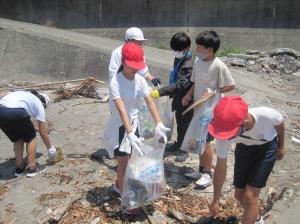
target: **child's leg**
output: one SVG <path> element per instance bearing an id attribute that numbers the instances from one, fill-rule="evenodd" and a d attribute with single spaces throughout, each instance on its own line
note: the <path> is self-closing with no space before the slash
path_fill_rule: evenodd
<path id="1" fill-rule="evenodd" d="M 129 159 L 129 156 L 120 156 L 122 157 L 117 157 L 118 166 L 117 167 L 117 181 L 116 181 L 118 186 L 119 186 L 122 193 L 123 187 L 125 173 Z"/>
<path id="2" fill-rule="evenodd" d="M 210 173 L 212 168 L 213 153 L 212 149 L 211 144 L 210 142 L 207 142 L 205 148 L 205 149 L 202 155 L 199 155 L 199 163 L 200 167 L 204 170 L 200 170 L 202 171 Z"/>
<path id="3" fill-rule="evenodd" d="M 31 141 L 26 144 L 27 151 L 28 163 L 28 167 L 30 168 L 34 168 L 36 164 L 36 146 L 37 148 L 36 138 L 33 138 Z"/>
<path id="4" fill-rule="evenodd" d="M 23 154 L 24 146 L 24 141 L 21 139 L 15 142 L 14 143 L 14 149 L 16 161 L 16 167 L 22 169 L 24 168 Z"/>

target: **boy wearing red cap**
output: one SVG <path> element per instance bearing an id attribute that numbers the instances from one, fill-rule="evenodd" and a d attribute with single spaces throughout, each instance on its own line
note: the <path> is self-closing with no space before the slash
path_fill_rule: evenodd
<path id="1" fill-rule="evenodd" d="M 182 102 L 183 106 L 188 105 L 194 95 L 194 101 L 196 101 L 203 96 L 208 93 L 207 89 L 216 90 L 217 94 L 216 98 L 220 99 L 220 94 L 228 92 L 234 89 L 235 83 L 227 66 L 217 57 L 215 55 L 220 46 L 220 39 L 218 35 L 215 31 L 204 31 L 197 36 L 196 41 L 196 45 L 197 57 L 194 64 L 191 79 L 193 84 L 187 94 L 183 97 Z M 211 172 L 213 155 L 210 142 L 214 139 L 208 134 L 206 141 L 206 146 L 203 154 L 199 156 L 200 165 L 199 170 L 201 174 L 200 180 L 196 181 L 196 185 L 201 189 L 208 187 L 212 182 Z M 198 114 L 203 112 L 204 107 L 199 107 L 194 109 L 194 119 Z M 187 134 L 182 145 L 185 146 L 187 141 Z M 193 173 L 189 174 L 187 172 L 186 176 L 193 176 Z M 186 156 L 181 160 L 183 161 L 188 157 Z M 191 123 L 193 123 L 192 119 Z M 182 147 L 183 151 L 184 147 Z"/>
<path id="2" fill-rule="evenodd" d="M 221 99 L 214 111 L 214 117 L 208 128 L 209 133 L 216 138 L 216 144 L 217 162 L 213 178 L 214 190 L 213 200 L 210 206 L 210 210 L 213 216 L 218 215 L 219 205 L 219 199 L 221 195 L 221 190 L 225 179 L 227 166 L 226 159 L 230 143 L 236 143 L 235 155 L 234 176 L 235 196 L 242 206 L 244 210 L 242 220 L 242 224 L 265 223 L 259 213 L 259 195 L 262 188 L 265 187 L 267 180 L 272 170 L 276 160 L 281 160 L 285 154 L 284 139 L 284 123 L 282 115 L 277 111 L 268 107 L 258 107 L 249 109 L 247 104 L 240 96 L 229 96 Z"/>
<path id="3" fill-rule="evenodd" d="M 108 152 L 111 158 L 116 157 L 118 162 L 117 173 L 117 179 L 114 188 L 120 195 L 123 187 L 123 182 L 126 168 L 128 163 L 132 148 L 137 151 L 142 155 L 144 154 L 139 146 L 142 146 L 142 142 L 139 137 L 139 122 L 138 115 L 140 103 L 143 98 L 146 102 L 156 124 L 155 133 L 157 137 L 167 140 L 166 133 L 169 129 L 165 127 L 161 121 L 156 107 L 149 90 L 146 80 L 141 75 L 136 75 L 137 71 L 144 68 L 145 66 L 143 50 L 140 46 L 134 43 L 126 43 L 122 49 L 122 70 L 111 79 L 109 86 L 110 107 L 112 111 L 110 119 L 107 124 L 104 133 L 103 145 Z"/>

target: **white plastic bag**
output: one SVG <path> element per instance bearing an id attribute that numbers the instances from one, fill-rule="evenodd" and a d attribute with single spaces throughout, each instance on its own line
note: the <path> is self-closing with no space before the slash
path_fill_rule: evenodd
<path id="1" fill-rule="evenodd" d="M 141 156 L 133 149 L 126 171 L 124 181 L 123 190 L 121 198 L 121 204 L 122 208 L 126 209 L 130 209 L 137 208 L 149 204 L 153 201 L 159 198 L 163 193 L 166 185 L 164 173 L 163 157 L 165 145 L 167 143 L 159 143 L 154 139 L 156 142 L 155 147 L 148 145 L 144 144 L 141 148 L 145 154 Z"/>
<path id="2" fill-rule="evenodd" d="M 198 108 L 194 114 L 184 138 L 184 140 L 181 147 L 181 150 L 184 151 L 197 154 L 203 154 L 205 148 L 207 135 L 208 133 L 208 125 L 212 119 L 213 117 L 213 111 L 218 101 L 219 97 L 220 96 L 214 96 L 206 102 L 200 106 L 202 108 Z"/>

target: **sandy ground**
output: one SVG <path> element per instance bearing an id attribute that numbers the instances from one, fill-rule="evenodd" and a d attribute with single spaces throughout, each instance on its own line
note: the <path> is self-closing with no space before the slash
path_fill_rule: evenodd
<path id="1" fill-rule="evenodd" d="M 14 164 L 12 146 L 4 134 L 0 131 L 0 187 L 0 223 L 43 223 L 51 218 L 59 216 L 61 209 L 76 198 L 80 198 L 82 205 L 87 206 L 94 204 L 96 199 L 95 192 L 111 192 L 111 187 L 116 177 L 116 162 L 107 158 L 105 150 L 101 149 L 101 143 L 104 127 L 109 116 L 108 104 L 96 102 L 92 99 L 82 98 L 77 98 L 52 104 L 46 111 L 47 120 L 54 124 L 50 133 L 50 137 L 53 143 L 62 147 L 65 159 L 54 165 L 47 165 L 47 170 L 42 174 L 34 178 L 21 177 L 17 179 L 13 178 Z M 300 151 L 299 144 L 291 141 L 291 136 L 300 137 L 299 92 L 299 78 L 293 76 L 288 80 L 284 79 L 272 81 L 263 79 L 257 75 L 238 71 L 232 71 L 238 86 L 234 94 L 241 94 L 252 106 L 265 105 L 274 107 L 283 113 L 286 120 L 286 143 L 287 153 L 284 160 L 277 163 L 266 188 L 262 191 L 262 198 L 266 198 L 272 191 L 279 195 L 282 191 L 282 197 L 275 203 L 270 212 L 266 214 L 267 223 L 297 223 L 300 217 L 299 213 L 300 205 L 300 193 L 299 188 L 300 184 L 299 167 Z M 165 159 L 166 180 L 169 186 L 174 189 L 193 189 L 195 183 L 182 177 L 183 171 L 189 167 L 194 168 L 198 167 L 198 160 L 196 155 L 192 155 L 185 163 L 178 163 L 174 161 L 176 153 L 167 153 Z M 232 151 L 229 155 L 227 180 L 224 189 L 226 197 L 232 195 L 232 184 L 233 155 Z M 46 163 L 47 156 L 46 149 L 38 136 L 37 160 L 41 163 Z M 155 223 L 178 223 L 178 221 L 160 213 L 155 213 L 152 217 Z M 16 77 L 9 77 L 19 80 L 33 80 L 42 81 L 40 76 L 28 75 L 29 74 Z M 212 187 L 202 190 L 193 190 L 198 194 L 207 197 L 211 197 Z M 65 192 L 57 197 L 46 198 L 45 193 Z M 94 220 L 90 220 L 81 223 L 90 223 Z M 138 222 L 147 223 L 147 220 Z M 54 94 L 48 91 L 53 97 Z M 0 74 L 4 79 L 4 75 Z"/>

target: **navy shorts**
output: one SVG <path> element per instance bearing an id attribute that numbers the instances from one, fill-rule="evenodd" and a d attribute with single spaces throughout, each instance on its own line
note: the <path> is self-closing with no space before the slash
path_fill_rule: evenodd
<path id="1" fill-rule="evenodd" d="M 10 140 L 11 142 L 15 142 L 21 139 L 25 142 L 27 143 L 32 141 L 36 136 L 36 132 L 33 124 L 30 119 L 30 117 L 25 110 L 26 109 L 20 108 L 8 108 L 1 106 L 0 107 L 0 128 L 6 135 Z"/>
<path id="2" fill-rule="evenodd" d="M 114 156 L 117 157 L 123 157 L 128 156 L 132 153 L 123 152 L 119 150 L 119 147 L 115 149 L 114 152 Z M 121 145 L 121 143 L 123 140 L 125 132 L 125 128 L 123 124 L 122 126 L 119 127 L 119 145 Z M 139 133 L 138 130 L 136 130 L 135 135 L 139 137 Z"/>
<path id="3" fill-rule="evenodd" d="M 249 146 L 242 144 L 236 144 L 235 154 L 234 177 L 233 185 L 237 188 L 244 188 L 248 185 L 257 188 L 261 188 L 265 187 L 268 178 L 271 172 L 278 157 L 278 141 L 276 136 L 273 140 L 261 145 L 255 145 Z"/>

